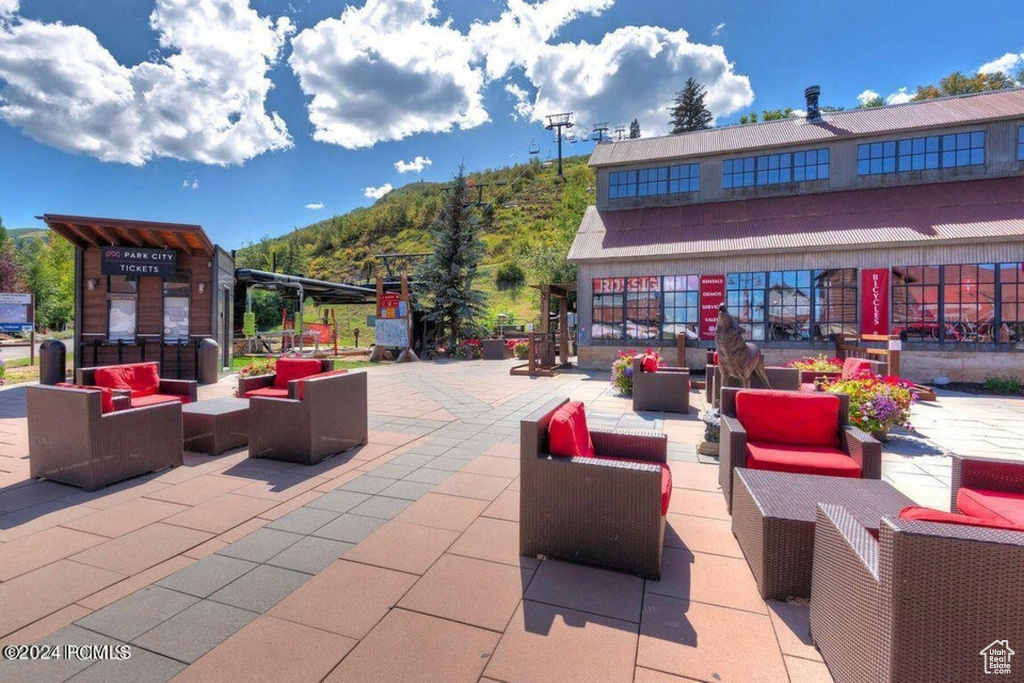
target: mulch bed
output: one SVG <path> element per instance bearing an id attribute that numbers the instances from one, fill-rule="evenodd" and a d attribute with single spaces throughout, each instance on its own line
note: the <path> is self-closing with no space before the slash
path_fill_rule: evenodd
<path id="1" fill-rule="evenodd" d="M 953 391 L 978 395 L 997 396 L 1019 396 L 1024 395 L 1024 392 L 1012 393 L 1001 393 L 985 389 L 983 383 L 971 382 L 953 382 L 943 385 L 935 385 L 936 389 Z"/>

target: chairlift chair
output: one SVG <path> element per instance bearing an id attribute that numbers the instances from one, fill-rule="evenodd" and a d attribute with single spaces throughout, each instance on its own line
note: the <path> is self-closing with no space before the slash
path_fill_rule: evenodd
<path id="1" fill-rule="evenodd" d="M 540 146 L 533 140 L 531 140 L 529 148 L 529 154 L 534 156 L 539 155 L 540 151 Z"/>

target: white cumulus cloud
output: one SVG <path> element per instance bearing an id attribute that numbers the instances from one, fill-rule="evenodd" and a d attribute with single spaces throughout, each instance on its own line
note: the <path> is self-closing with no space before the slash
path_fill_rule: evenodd
<path id="1" fill-rule="evenodd" d="M 438 12 L 434 0 L 367 0 L 363 8 L 347 7 L 339 18 L 326 19 L 294 37 L 289 63 L 310 101 L 308 109 L 316 140 L 353 148 L 369 147 L 381 141 L 398 140 L 420 132 L 449 132 L 455 125 L 467 130 L 488 121 L 482 94 L 484 82 L 482 70 L 472 64 L 472 53 L 468 39 L 447 23 L 435 23 Z"/>
<path id="2" fill-rule="evenodd" d="M 725 21 L 717 24 L 711 32 L 712 37 L 718 36 L 722 32 L 726 25 Z"/>
<path id="3" fill-rule="evenodd" d="M 429 157 L 417 156 L 411 161 L 398 160 L 393 164 L 399 174 L 403 174 L 409 172 L 421 172 L 427 167 L 431 166 L 433 162 Z"/>
<path id="4" fill-rule="evenodd" d="M 533 104 L 529 92 L 525 89 L 514 83 L 509 83 L 505 85 L 505 90 L 513 100 L 514 106 L 512 117 L 515 120 L 524 119 L 528 120 L 533 118 Z"/>
<path id="5" fill-rule="evenodd" d="M 1024 53 L 1015 53 L 1009 52 L 998 58 L 984 64 L 978 69 L 978 73 L 992 73 L 1000 71 L 1008 75 L 1015 75 L 1016 71 L 1024 65 Z"/>
<path id="6" fill-rule="evenodd" d="M 11 16 L 0 25 L 0 117 L 38 141 L 69 152 L 84 153 L 102 160 L 141 165 L 151 159 L 163 157 L 220 165 L 239 164 L 266 151 L 292 146 L 284 120 L 264 107 L 272 84 L 267 75 L 293 27 L 287 17 L 272 21 L 249 7 L 249 0 L 157 0 L 149 21 L 166 55 L 129 67 L 120 64 L 91 31 L 81 26 L 47 23 Z M 17 8 L 17 0 L 0 0 L 0 16 Z"/>
<path id="7" fill-rule="evenodd" d="M 182 188 L 195 190 L 199 189 L 200 185 L 198 179 L 190 179 L 185 178 L 182 182 Z"/>
<path id="8" fill-rule="evenodd" d="M 533 107 L 535 120 L 542 120 L 544 114 L 574 111 L 578 122 L 598 121 L 627 122 L 637 117 L 642 130 L 649 134 L 668 133 L 668 107 L 689 76 L 706 87 L 705 104 L 715 117 L 728 114 L 750 105 L 753 100 L 753 92 L 748 78 L 735 72 L 722 47 L 689 42 L 687 31 L 648 26 L 638 27 L 628 26 L 605 35 L 600 43 L 564 43 L 534 47 L 535 55 L 525 67 L 525 75 L 537 89 Z"/>
<path id="9" fill-rule="evenodd" d="M 19 0 L 0 0 L 0 18 L 2 18 L 13 15 L 19 10 Z"/>
<path id="10" fill-rule="evenodd" d="M 323 202 L 317 201 L 319 202 L 309 203 L 305 205 L 305 208 L 311 210 L 319 210 L 324 208 Z"/>
<path id="11" fill-rule="evenodd" d="M 373 199 L 379 199 L 388 193 L 391 192 L 393 188 L 391 184 L 387 183 L 379 187 L 368 187 L 364 188 L 364 196 Z"/>
<path id="12" fill-rule="evenodd" d="M 865 105 L 881 97 L 879 93 L 870 89 L 866 89 L 858 95 L 856 99 L 860 105 Z"/>
<path id="13" fill-rule="evenodd" d="M 912 101 L 915 94 L 908 92 L 908 87 L 900 87 L 897 91 L 886 96 L 885 101 L 887 105 L 896 104 L 901 104 Z"/>

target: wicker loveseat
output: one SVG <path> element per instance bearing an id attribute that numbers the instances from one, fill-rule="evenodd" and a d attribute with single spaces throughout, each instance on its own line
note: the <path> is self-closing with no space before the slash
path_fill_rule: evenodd
<path id="1" fill-rule="evenodd" d="M 334 363 L 332 359 L 315 359 L 282 357 L 277 360 L 276 365 L 279 372 L 245 377 L 239 375 L 237 396 L 245 398 L 251 398 L 256 396 L 278 398 L 298 398 L 298 380 L 312 375 L 332 371 Z"/>
<path id="2" fill-rule="evenodd" d="M 41 477 L 91 490 L 166 467 L 181 465 L 183 457 L 182 404 L 177 400 L 141 407 L 103 413 L 100 390 L 45 386 L 28 386 L 26 391 L 29 443 L 30 474 L 34 478 Z"/>
<path id="3" fill-rule="evenodd" d="M 293 382 L 297 398 L 274 398 L 255 396 L 250 399 L 249 428 L 249 457 L 277 459 L 312 465 L 332 455 L 368 442 L 367 378 L 364 372 L 349 373 L 327 373 Z"/>
<path id="4" fill-rule="evenodd" d="M 633 361 L 633 411 L 647 410 L 689 413 L 690 374 L 688 368 L 668 367 L 659 367 L 653 372 L 643 370 L 643 356 L 636 356 Z"/>
<path id="5" fill-rule="evenodd" d="M 197 382 L 193 380 L 180 380 L 159 378 L 159 362 L 152 361 L 139 363 L 80 368 L 76 373 L 76 384 L 107 387 L 115 391 L 130 395 L 132 407 L 139 407 L 168 402 L 188 403 L 197 401 Z"/>
<path id="6" fill-rule="evenodd" d="M 881 443 L 857 428 L 848 424 L 849 398 L 846 394 L 810 393 L 771 390 L 724 388 L 721 394 L 721 431 L 719 449 L 719 480 L 730 512 L 732 505 L 733 470 L 739 466 L 794 473 L 881 479 Z"/>
<path id="7" fill-rule="evenodd" d="M 862 371 L 868 371 L 875 375 L 884 377 L 887 373 L 887 363 L 880 361 L 874 361 L 862 358 L 850 357 L 844 361 L 841 372 L 833 372 L 806 370 L 800 372 L 800 389 L 804 391 L 816 391 L 815 382 L 820 379 L 827 379 L 831 381 L 842 379 L 855 379 Z"/>
<path id="8" fill-rule="evenodd" d="M 521 422 L 520 551 L 523 556 L 544 556 L 632 573 L 648 579 L 659 579 L 666 520 L 663 506 L 664 466 L 667 456 L 667 437 L 662 433 L 645 430 L 613 431 L 589 430 L 594 450 L 599 457 L 562 457 L 550 455 L 548 444 L 548 428 L 553 416 L 568 400 L 552 401 Z"/>
<path id="9" fill-rule="evenodd" d="M 882 518 L 877 541 L 843 506 L 819 505 L 816 522 L 810 612 L 811 635 L 836 683 L 884 682 L 915 683 L 988 681 L 986 651 L 1008 645 L 1019 652 L 1024 639 L 1024 593 L 1021 576 L 1024 559 L 1024 531 Z M 1020 668 L 1015 658 L 1011 663 L 1013 670 Z"/>

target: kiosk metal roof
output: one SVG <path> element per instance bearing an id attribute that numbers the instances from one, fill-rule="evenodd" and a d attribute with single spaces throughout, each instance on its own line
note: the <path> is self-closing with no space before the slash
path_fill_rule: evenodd
<path id="1" fill-rule="evenodd" d="M 212 257 L 214 246 L 200 225 L 178 224 L 109 218 L 45 214 L 40 217 L 50 229 L 78 247 L 84 248 L 110 246 L 131 246 L 143 248 L 166 248 L 179 250 L 188 255 Z"/>
<path id="2" fill-rule="evenodd" d="M 245 268 L 235 270 L 236 284 L 241 286 L 254 285 L 301 285 L 303 292 L 303 296 L 312 298 L 317 305 L 334 304 L 372 304 L 376 302 L 377 294 L 375 286 L 365 286 L 329 282 L 303 277 Z M 398 289 L 399 283 L 389 283 L 385 284 L 385 290 Z"/>

